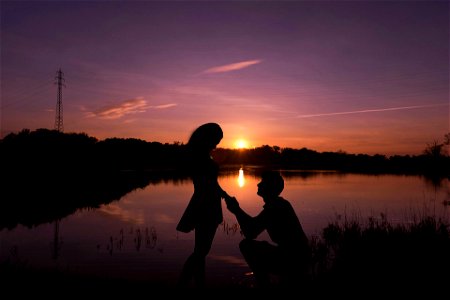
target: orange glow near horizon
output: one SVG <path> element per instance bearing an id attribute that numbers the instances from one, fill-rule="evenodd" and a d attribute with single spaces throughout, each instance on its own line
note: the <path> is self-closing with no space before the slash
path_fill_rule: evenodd
<path id="1" fill-rule="evenodd" d="M 235 141 L 234 146 L 235 148 L 239 149 L 243 149 L 248 148 L 248 142 L 246 140 L 242 139 L 239 139 Z"/>

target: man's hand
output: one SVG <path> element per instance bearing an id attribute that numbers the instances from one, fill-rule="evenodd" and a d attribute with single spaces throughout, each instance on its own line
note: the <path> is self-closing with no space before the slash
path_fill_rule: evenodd
<path id="1" fill-rule="evenodd" d="M 225 197 L 224 199 L 227 206 L 227 208 L 230 212 L 235 213 L 240 209 L 239 204 L 236 198 L 234 197 L 232 197 L 228 196 L 230 197 Z"/>

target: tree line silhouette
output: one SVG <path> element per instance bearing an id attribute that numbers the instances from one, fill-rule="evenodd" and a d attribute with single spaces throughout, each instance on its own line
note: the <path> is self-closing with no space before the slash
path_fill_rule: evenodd
<path id="1" fill-rule="evenodd" d="M 108 138 L 104 140 L 99 140 L 84 133 L 63 133 L 55 130 L 39 129 L 32 131 L 25 129 L 17 133 L 11 133 L 0 140 L 0 152 L 4 160 L 4 169 L 10 172 L 38 169 L 44 172 L 54 172 L 58 174 L 80 171 L 112 172 L 121 170 L 150 171 L 183 173 L 187 159 L 184 144 L 179 142 L 170 143 L 150 142 L 133 138 Z M 371 155 L 365 154 L 350 154 L 342 151 L 332 152 L 320 152 L 306 148 L 296 149 L 265 145 L 250 149 L 232 149 L 218 148 L 213 152 L 214 159 L 223 166 L 232 165 L 252 165 L 276 167 L 286 169 L 321 170 L 333 170 L 345 172 L 380 173 L 402 173 L 444 177 L 450 176 L 450 156 L 444 152 L 444 147 L 449 144 L 450 133 L 445 136 L 446 140 L 443 144 L 436 141 L 425 146 L 423 153 L 419 155 L 396 155 L 388 156 L 380 154 Z"/>

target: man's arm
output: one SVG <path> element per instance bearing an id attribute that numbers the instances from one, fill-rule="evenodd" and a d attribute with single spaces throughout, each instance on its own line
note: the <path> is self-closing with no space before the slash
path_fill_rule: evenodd
<path id="1" fill-rule="evenodd" d="M 239 204 L 235 197 L 226 197 L 225 200 L 228 210 L 235 215 L 238 222 L 245 237 L 249 239 L 254 239 L 265 229 L 262 223 L 258 222 L 258 218 L 253 218 L 240 208 Z"/>

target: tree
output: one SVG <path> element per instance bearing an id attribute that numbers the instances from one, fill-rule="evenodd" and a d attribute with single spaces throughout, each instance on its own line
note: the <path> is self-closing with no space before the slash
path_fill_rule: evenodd
<path id="1" fill-rule="evenodd" d="M 446 156 L 446 153 L 445 148 L 448 147 L 450 153 L 450 132 L 446 134 L 445 133 L 443 143 L 439 143 L 439 141 L 435 139 L 432 143 L 428 143 L 427 146 L 424 150 L 424 155 L 437 158 L 439 157 Z"/>
<path id="2" fill-rule="evenodd" d="M 444 152 L 443 150 L 444 144 L 439 143 L 436 139 L 432 143 L 428 143 L 427 146 L 424 151 L 424 154 L 431 157 L 439 157 L 443 156 Z"/>
<path id="3" fill-rule="evenodd" d="M 446 134 L 444 138 L 444 144 L 446 145 L 450 145 L 450 132 Z"/>
<path id="4" fill-rule="evenodd" d="M 448 133 L 444 136 L 444 144 L 447 148 L 448 152 L 447 150 L 447 153 L 450 157 L 450 132 Z"/>

